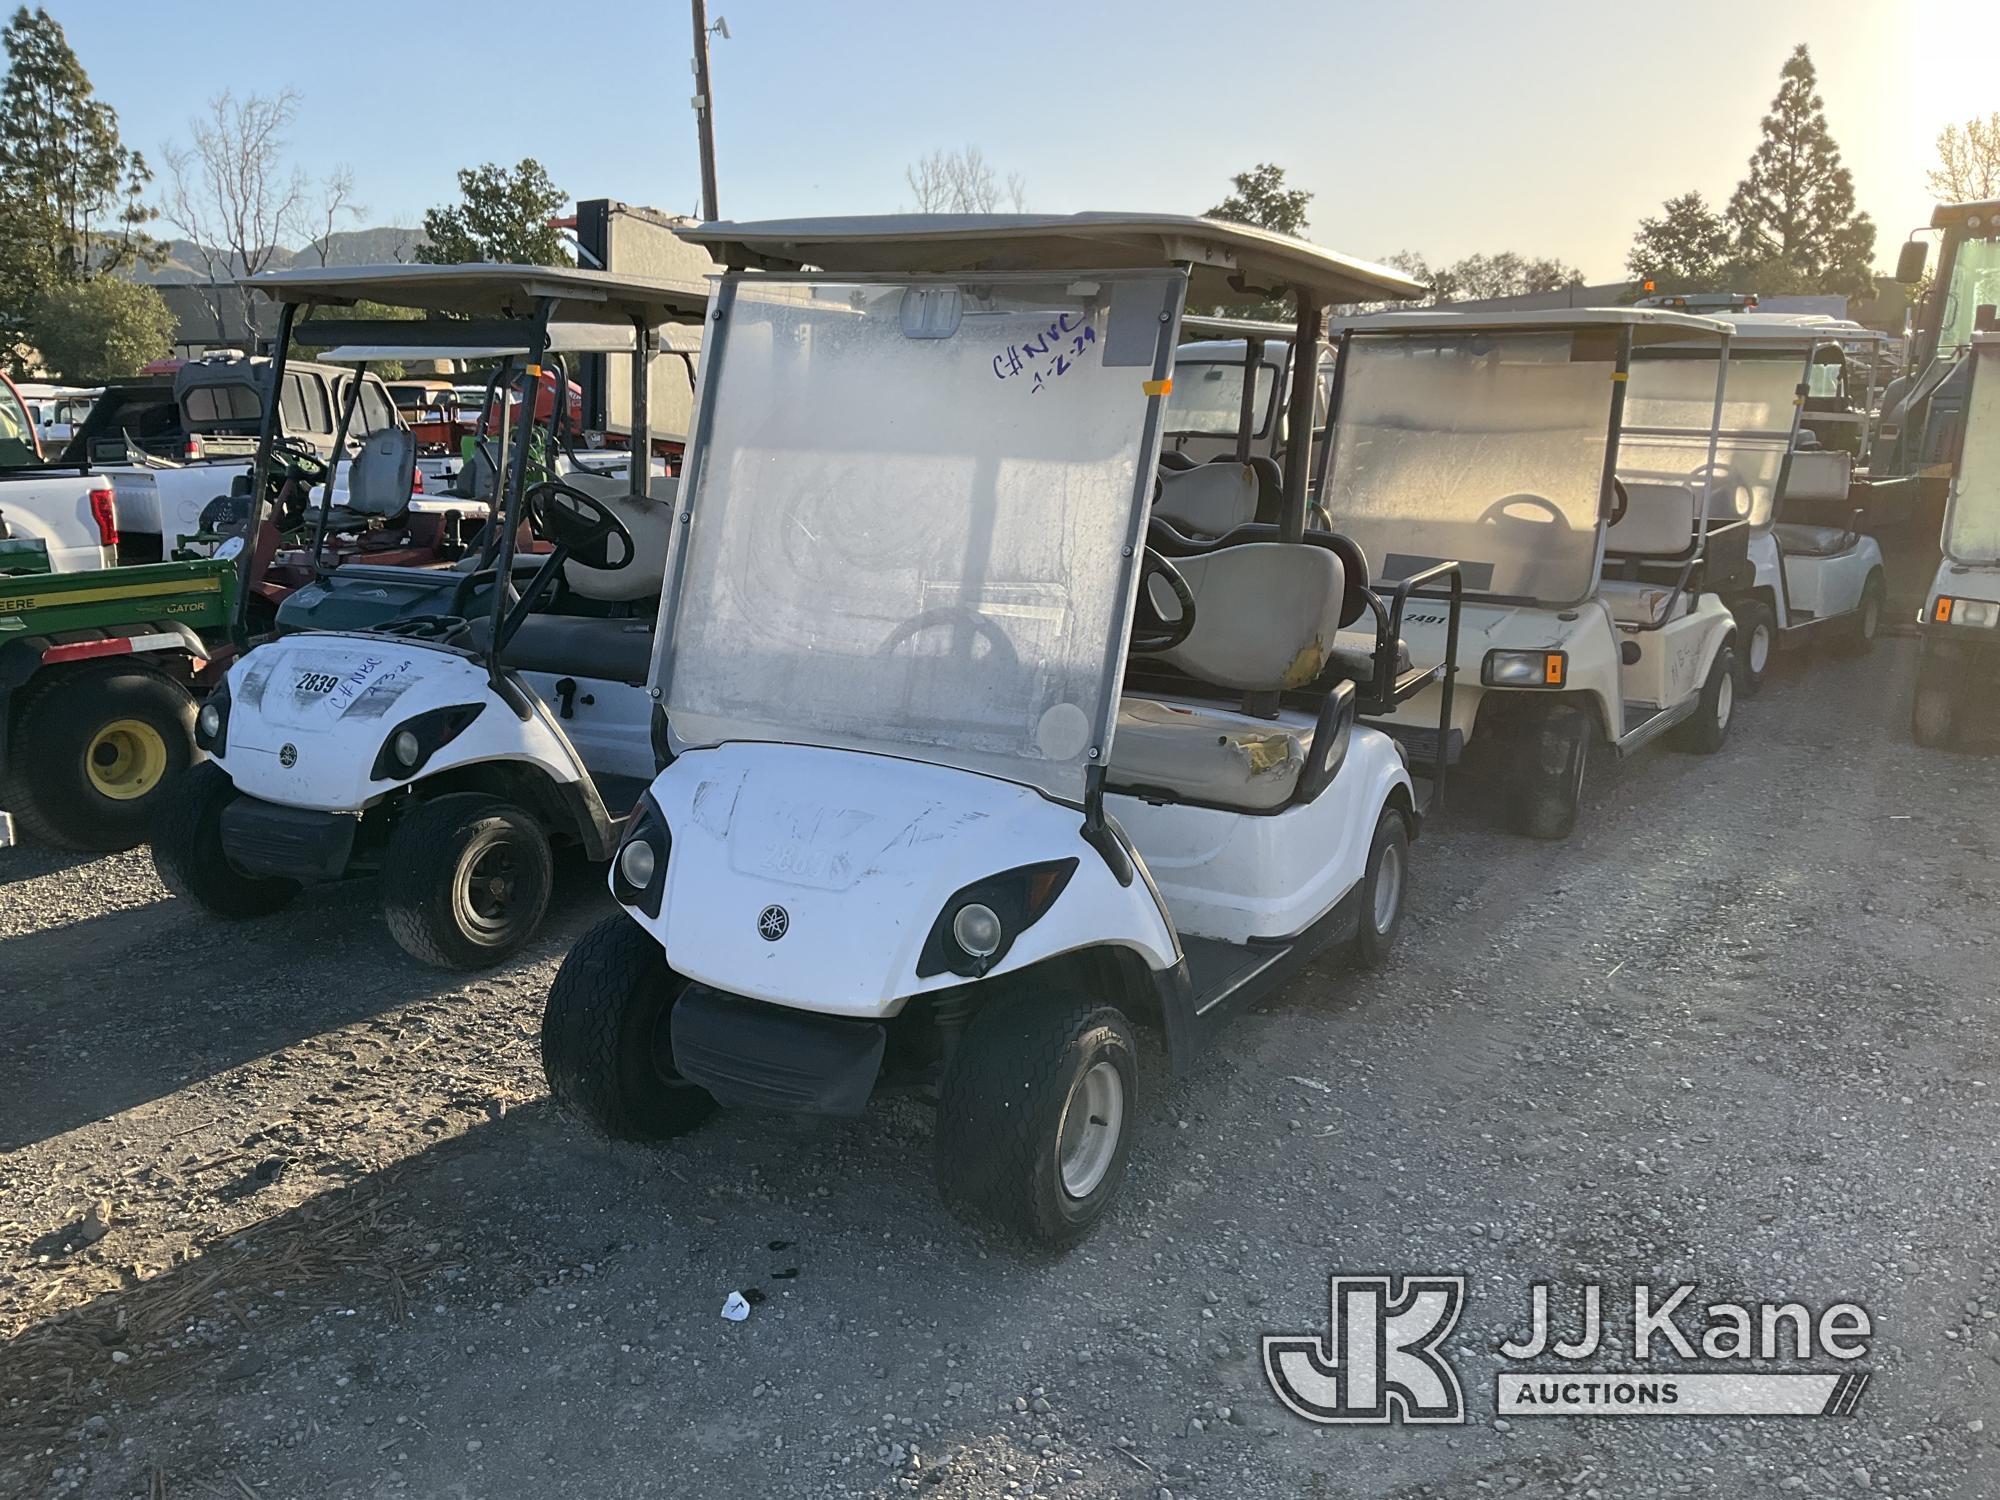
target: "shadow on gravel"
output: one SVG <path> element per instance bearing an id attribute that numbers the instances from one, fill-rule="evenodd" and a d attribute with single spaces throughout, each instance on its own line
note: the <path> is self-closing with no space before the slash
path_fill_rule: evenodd
<path id="1" fill-rule="evenodd" d="M 9 885 L 66 871 L 104 857 L 100 854 L 62 849 L 36 843 L 27 843 L 0 851 L 0 890 Z"/>

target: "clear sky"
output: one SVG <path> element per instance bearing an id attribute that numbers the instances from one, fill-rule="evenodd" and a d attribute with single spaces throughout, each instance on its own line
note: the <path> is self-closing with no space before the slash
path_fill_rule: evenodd
<path id="1" fill-rule="evenodd" d="M 1724 201 L 1741 175 L 1792 44 L 1811 45 L 1832 130 L 1879 230 L 1877 265 L 1929 210 L 1923 179 L 1941 125 L 2000 108 L 2000 0 L 1519 0 L 1402 0 L 1019 0 L 976 7 L 937 0 L 709 0 L 733 33 L 714 47 L 721 211 L 732 218 L 906 208 L 905 164 L 935 147 L 978 144 L 999 169 L 1023 174 L 1033 210 L 1138 209 L 1198 213 L 1223 197 L 1231 173 L 1268 159 L 1313 193 L 1311 237 L 1353 255 L 1415 249 L 1436 263 L 1483 250 L 1559 256 L 1598 281 L 1618 278 L 1637 219 L 1689 187 Z M 304 99 L 290 150 L 310 174 L 351 165 L 369 223 L 415 223 L 425 207 L 451 198 L 458 167 L 535 155 L 566 191 L 692 213 L 699 207 L 687 7 L 678 0 L 188 1 L 46 0 L 133 144 L 156 160 L 210 94 L 296 88 Z"/>

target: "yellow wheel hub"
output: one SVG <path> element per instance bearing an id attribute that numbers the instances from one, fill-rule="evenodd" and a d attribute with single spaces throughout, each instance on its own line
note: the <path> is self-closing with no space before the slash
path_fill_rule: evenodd
<path id="1" fill-rule="evenodd" d="M 103 725 L 86 750 L 86 767 L 93 789 L 114 800 L 132 800 L 150 793 L 159 783 L 167 770 L 168 752 L 165 740 L 154 726 L 135 719 L 119 719 Z"/>

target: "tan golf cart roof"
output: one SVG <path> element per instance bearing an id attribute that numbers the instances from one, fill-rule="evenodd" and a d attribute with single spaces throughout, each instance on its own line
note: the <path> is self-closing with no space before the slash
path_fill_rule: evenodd
<path id="1" fill-rule="evenodd" d="M 1719 336 L 1733 331 L 1730 323 L 1720 319 L 1659 309 L 1628 307 L 1453 313 L 1446 308 L 1376 314 L 1335 324 L 1329 333 L 1345 331 L 1361 334 L 1437 333 L 1441 334 L 1555 332 L 1594 328 L 1631 328 L 1635 344 L 1694 341 L 1698 335 Z"/>
<path id="2" fill-rule="evenodd" d="M 1205 341 L 1242 340 L 1253 337 L 1269 340 L 1289 340 L 1297 334 L 1294 324 L 1220 317 L 1210 315 L 1188 314 L 1181 319 L 1181 331 L 1184 342 Z"/>
<path id="3" fill-rule="evenodd" d="M 526 339 L 514 343 L 469 347 L 455 346 L 443 352 L 436 344 L 344 344 L 314 355 L 320 363 L 351 364 L 434 359 L 444 352 L 458 360 L 477 360 L 526 355 Z M 549 354 L 629 354 L 635 343 L 629 325 L 550 323 L 548 331 Z M 669 325 L 661 339 L 663 353 L 699 353 L 700 329 Z M 412 376 L 405 380 L 431 380 L 443 384 L 464 383 L 463 378 Z"/>
<path id="4" fill-rule="evenodd" d="M 1300 287 L 1319 305 L 1417 296 L 1424 288 L 1403 273 L 1253 227 L 1188 216 L 1085 212 L 1073 215 L 951 214 L 872 215 L 703 224 L 675 231 L 732 268 L 792 271 L 812 267 L 831 273 L 888 273 L 1116 270 L 1187 264 L 1191 271 L 1190 303 L 1260 302 Z"/>
<path id="5" fill-rule="evenodd" d="M 533 318 L 543 298 L 558 298 L 562 322 L 630 327 L 636 317 L 653 325 L 702 319 L 709 294 L 706 284 L 636 277 L 588 269 L 478 263 L 451 265 L 381 265 L 314 268 L 269 272 L 238 280 L 238 284 L 281 303 L 350 305 L 360 301 L 477 317 Z"/>
<path id="6" fill-rule="evenodd" d="M 1735 342 L 1797 347 L 1824 344 L 1879 344 L 1888 341 L 1886 334 L 1851 321 L 1817 314 L 1753 313 L 1717 313 L 1717 318 L 1730 326 Z"/>

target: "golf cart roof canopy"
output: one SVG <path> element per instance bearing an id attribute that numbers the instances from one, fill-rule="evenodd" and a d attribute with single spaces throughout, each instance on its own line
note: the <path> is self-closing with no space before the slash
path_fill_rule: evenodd
<path id="1" fill-rule="evenodd" d="M 676 231 L 732 268 L 796 271 L 811 266 L 830 273 L 927 273 L 1112 270 L 1187 265 L 1191 272 L 1189 303 L 1257 303 L 1301 288 L 1315 305 L 1418 296 L 1424 287 L 1402 273 L 1264 230 L 1192 216 L 1097 212 L 1063 216 L 1014 214 L 902 214 L 709 223 Z"/>
<path id="2" fill-rule="evenodd" d="M 1597 328 L 1631 328 L 1635 344 L 1690 341 L 1702 335 L 1718 336 L 1730 332 L 1731 325 L 1721 319 L 1666 310 L 1633 307 L 1454 313 L 1445 308 L 1375 314 L 1334 324 L 1329 333 L 1382 334 L 1429 333 L 1439 334 L 1565 332 Z"/>
<path id="3" fill-rule="evenodd" d="M 1187 313 L 1181 320 L 1181 333 L 1184 342 L 1205 341 L 1242 341 L 1253 337 L 1268 340 L 1289 341 L 1296 333 L 1294 325 L 1286 323 L 1230 318 Z"/>
<path id="4" fill-rule="evenodd" d="M 1805 347 L 1826 344 L 1880 344 L 1887 341 L 1887 335 L 1852 321 L 1816 314 L 1746 313 L 1742 314 L 1718 314 L 1719 319 L 1730 324 L 1733 342 L 1764 347 Z"/>
<path id="5" fill-rule="evenodd" d="M 626 354 L 632 351 L 634 342 L 630 329 L 607 324 L 551 323 L 548 332 L 548 354 Z M 430 359 L 440 354 L 437 345 L 411 344 L 340 344 L 316 356 L 322 364 L 355 364 Z M 449 352 L 454 359 L 475 360 L 525 356 L 528 351 L 525 339 L 514 343 L 477 346 L 454 346 Z M 698 353 L 699 331 L 672 325 L 662 333 L 661 345 L 668 352 Z M 452 384 L 447 377 L 407 377 Z"/>
<path id="6" fill-rule="evenodd" d="M 471 317 L 533 320 L 543 299 L 556 299 L 565 323 L 591 323 L 629 329 L 639 319 L 652 326 L 702 319 L 709 295 L 706 285 L 621 275 L 597 270 L 480 263 L 476 264 L 339 266 L 268 272 L 238 280 L 240 286 L 263 293 L 279 304 L 326 304 L 348 306 L 363 301 Z M 420 327 L 411 325 L 411 343 L 423 336 Z"/>

